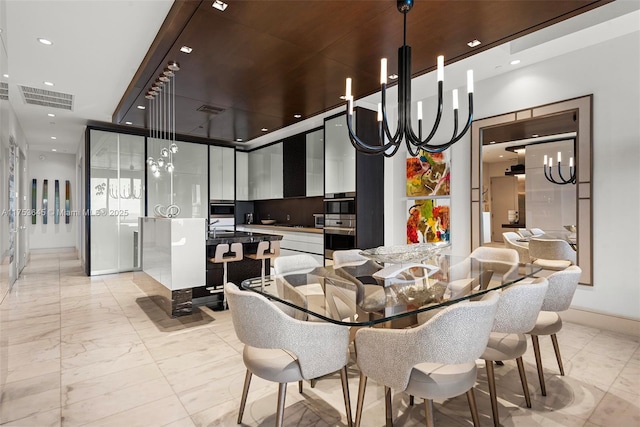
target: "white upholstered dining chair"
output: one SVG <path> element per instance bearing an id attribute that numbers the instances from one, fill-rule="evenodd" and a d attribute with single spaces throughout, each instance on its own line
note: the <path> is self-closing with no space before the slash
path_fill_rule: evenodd
<path id="1" fill-rule="evenodd" d="M 250 291 L 241 291 L 235 284 L 227 283 L 225 288 L 235 331 L 240 341 L 245 344 L 243 352 L 243 360 L 247 370 L 239 410 L 238 425 L 242 420 L 252 375 L 278 383 L 278 400 L 276 418 L 276 426 L 283 426 L 286 391 L 287 383 L 316 378 L 339 371 L 341 378 L 348 426 L 352 426 L 352 421 L 346 367 L 348 359 L 349 332 L 347 327 L 330 323 L 300 321 L 287 315 L 263 296 Z"/>
<path id="2" fill-rule="evenodd" d="M 530 237 L 534 234 L 531 231 L 525 228 L 518 228 L 517 232 L 520 236 L 524 238 Z"/>
<path id="3" fill-rule="evenodd" d="M 391 388 L 425 399 L 426 420 L 427 426 L 433 425 L 432 400 L 449 398 L 466 393 L 475 427 L 479 424 L 473 389 L 476 380 L 477 370 L 475 361 L 485 350 L 493 323 L 499 297 L 499 292 L 489 292 L 482 300 L 473 302 L 467 301 L 454 304 L 445 308 L 425 323 L 415 328 L 407 329 L 394 329 L 372 328 L 360 329 L 355 336 L 358 349 L 358 365 L 361 371 L 355 423 L 358 427 L 362 422 L 362 413 L 367 377 L 385 386 L 385 401 L 387 425 L 392 425 Z"/>
<path id="4" fill-rule="evenodd" d="M 530 239 L 529 244 L 529 252 L 530 256 L 533 260 L 533 264 L 537 265 L 547 270 L 559 271 L 576 264 L 576 251 L 570 246 L 568 242 L 562 239 L 546 239 L 535 237 Z"/>
<path id="5" fill-rule="evenodd" d="M 513 249 L 518 253 L 519 262 L 524 263 L 528 263 L 531 261 L 529 251 L 528 243 L 522 242 L 518 242 L 518 239 L 522 239 L 520 235 L 514 232 L 503 232 L 503 237 L 504 243 L 506 248 Z"/>
<path id="6" fill-rule="evenodd" d="M 527 348 L 527 339 L 525 335 L 535 324 L 548 288 L 548 281 L 544 278 L 538 278 L 534 282 L 512 285 L 501 291 L 495 318 L 487 346 L 481 358 L 485 360 L 494 426 L 499 427 L 499 419 L 494 368 L 493 363 L 508 360 L 516 360 L 527 407 L 532 407 L 522 357 Z"/>
<path id="7" fill-rule="evenodd" d="M 549 284 L 540 312 L 533 328 L 527 333 L 531 335 L 542 395 L 546 395 L 546 390 L 540 351 L 538 336 L 543 335 L 550 335 L 561 375 L 564 375 L 564 370 L 557 338 L 557 333 L 562 329 L 562 320 L 558 312 L 565 311 L 569 309 L 581 275 L 582 271 L 578 266 L 571 266 L 563 270 L 552 274 L 547 277 Z"/>
<path id="8" fill-rule="evenodd" d="M 544 230 L 543 230 L 539 228 L 531 228 L 529 229 L 533 236 L 540 236 L 545 234 Z"/>

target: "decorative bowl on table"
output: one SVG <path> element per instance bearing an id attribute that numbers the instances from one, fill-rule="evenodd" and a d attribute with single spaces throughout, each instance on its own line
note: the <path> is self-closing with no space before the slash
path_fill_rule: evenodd
<path id="1" fill-rule="evenodd" d="M 437 243 L 424 243 L 403 245 L 387 246 L 382 246 L 375 248 L 365 250 L 360 252 L 362 256 L 381 263 L 397 264 L 411 262 L 420 262 L 440 253 L 445 248 L 451 245 L 449 242 L 439 242 Z"/>
<path id="2" fill-rule="evenodd" d="M 276 223 L 276 220 L 272 219 L 263 219 L 262 221 L 261 219 L 261 224 L 266 225 L 272 225 Z"/>
<path id="3" fill-rule="evenodd" d="M 397 287 L 395 290 L 397 298 L 401 303 L 418 307 L 428 304 L 437 303 L 441 303 L 445 301 L 445 296 L 446 286 L 441 283 L 435 283 L 430 286 L 426 286 L 422 284 L 415 284 L 407 286 Z"/>

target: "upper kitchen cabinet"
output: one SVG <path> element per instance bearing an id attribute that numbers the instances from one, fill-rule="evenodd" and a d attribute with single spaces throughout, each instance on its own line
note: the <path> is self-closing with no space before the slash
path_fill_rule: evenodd
<path id="1" fill-rule="evenodd" d="M 209 196 L 210 200 L 231 201 L 235 200 L 235 148 L 214 146 L 209 146 Z"/>
<path id="2" fill-rule="evenodd" d="M 325 142 L 325 188 L 324 192 L 327 194 L 356 192 L 356 152 L 349 139 L 346 121 L 346 114 L 341 115 L 325 120 L 324 124 Z"/>
<path id="3" fill-rule="evenodd" d="M 305 134 L 299 134 L 286 138 L 283 142 L 283 193 L 285 198 L 292 197 L 304 197 L 306 193 L 306 141 Z"/>
<path id="4" fill-rule="evenodd" d="M 236 200 L 246 201 L 250 200 L 249 197 L 249 153 L 245 152 L 238 151 L 236 154 Z"/>
<path id="5" fill-rule="evenodd" d="M 324 132 L 322 128 L 317 130 L 310 132 L 305 135 L 306 143 L 306 197 L 324 196 Z"/>
<path id="6" fill-rule="evenodd" d="M 249 195 L 251 200 L 276 199 L 283 197 L 283 143 L 277 143 L 249 153 Z"/>

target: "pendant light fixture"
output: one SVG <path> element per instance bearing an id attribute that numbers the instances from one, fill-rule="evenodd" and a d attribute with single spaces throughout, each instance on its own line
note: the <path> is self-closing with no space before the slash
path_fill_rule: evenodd
<path id="1" fill-rule="evenodd" d="M 147 163 L 154 177 L 158 178 L 165 172 L 169 174 L 170 190 L 170 200 L 168 206 L 156 205 L 153 210 L 157 215 L 170 218 L 177 216 L 180 212 L 180 208 L 174 204 L 173 175 L 175 169 L 172 156 L 178 152 L 178 145 L 176 144 L 175 127 L 175 73 L 181 69 L 176 61 L 170 61 L 167 66 L 148 90 L 145 98 L 149 100 L 149 137 L 160 140 L 168 141 L 168 145 L 161 148 L 157 159 L 151 156 L 147 158 Z"/>
<path id="2" fill-rule="evenodd" d="M 387 71 L 387 59 L 382 57 L 381 64 L 380 80 L 381 86 L 381 101 L 378 105 L 378 117 L 379 127 L 377 140 L 365 141 L 357 136 L 353 128 L 353 107 L 354 99 L 351 91 L 352 83 L 351 77 L 346 79 L 346 91 L 345 95 L 347 112 L 347 125 L 351 142 L 356 149 L 367 154 L 382 154 L 387 157 L 393 156 L 398 150 L 404 140 L 410 155 L 415 156 L 422 150 L 433 153 L 442 152 L 461 139 L 470 128 L 473 117 L 473 74 L 472 70 L 467 71 L 468 112 L 468 119 L 462 131 L 458 134 L 458 91 L 453 89 L 453 106 L 454 124 L 453 135 L 449 141 L 441 144 L 430 144 L 439 126 L 442 115 L 443 101 L 444 56 L 437 56 L 438 110 L 433 127 L 424 140 L 422 129 L 423 120 L 422 113 L 422 102 L 417 102 L 418 134 L 414 132 L 411 122 L 411 47 L 406 44 L 407 14 L 413 6 L 413 0 L 397 0 L 397 10 L 403 14 L 404 22 L 404 36 L 403 43 L 398 52 L 398 119 L 396 131 L 393 135 L 389 128 L 386 105 Z"/>

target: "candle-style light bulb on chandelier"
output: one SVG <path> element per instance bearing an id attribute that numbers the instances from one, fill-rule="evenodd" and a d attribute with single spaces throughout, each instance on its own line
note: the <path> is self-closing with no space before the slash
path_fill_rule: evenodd
<path id="1" fill-rule="evenodd" d="M 570 157 L 569 164 L 569 175 L 568 179 L 564 177 L 562 173 L 561 156 L 561 152 L 557 152 L 557 173 L 558 177 L 556 179 L 553 175 L 553 160 L 551 156 L 544 155 L 544 174 L 546 179 L 551 182 L 555 184 L 561 185 L 572 184 L 576 185 L 576 171 L 574 165 L 574 161 L 573 157 Z"/>
<path id="2" fill-rule="evenodd" d="M 354 101 L 351 91 L 352 82 L 351 78 L 346 78 L 347 125 L 351 142 L 356 149 L 367 154 L 382 154 L 387 157 L 393 156 L 398 150 L 404 139 L 409 155 L 416 156 L 422 150 L 433 153 L 438 153 L 444 151 L 462 138 L 470 128 L 473 118 L 473 74 L 472 70 L 467 71 L 468 111 L 468 119 L 463 129 L 458 134 L 458 91 L 453 89 L 453 104 L 454 124 L 453 135 L 449 141 L 441 144 L 430 144 L 439 126 L 442 115 L 443 101 L 444 56 L 437 56 L 438 109 L 434 124 L 427 137 L 423 140 L 422 123 L 422 102 L 417 102 L 418 132 L 417 136 L 412 128 L 411 119 L 411 47 L 406 44 L 407 14 L 413 6 L 413 0 L 397 0 L 397 8 L 403 14 L 404 22 L 404 35 L 403 44 L 398 51 L 398 119 L 396 132 L 392 136 L 388 122 L 386 104 L 387 72 L 387 59 L 382 57 L 380 78 L 381 86 L 381 101 L 378 105 L 378 116 L 379 128 L 377 141 L 364 141 L 357 136 L 353 128 L 353 105 Z"/>

